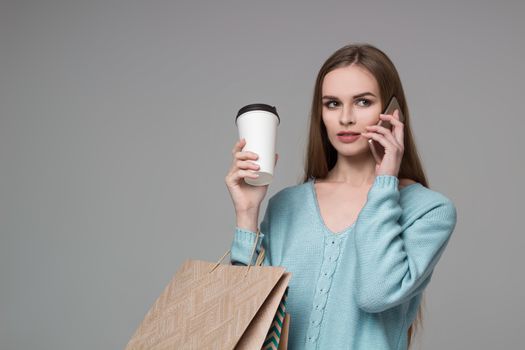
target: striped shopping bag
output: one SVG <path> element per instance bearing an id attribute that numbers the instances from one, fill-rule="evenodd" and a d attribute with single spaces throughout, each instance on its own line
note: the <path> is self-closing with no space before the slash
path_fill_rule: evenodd
<path id="1" fill-rule="evenodd" d="M 262 350 L 286 350 L 288 341 L 288 333 L 290 318 L 290 314 L 286 313 L 286 302 L 288 294 L 288 288 L 286 288 L 285 292 L 279 306 L 274 318 L 272 325 L 267 335 Z"/>

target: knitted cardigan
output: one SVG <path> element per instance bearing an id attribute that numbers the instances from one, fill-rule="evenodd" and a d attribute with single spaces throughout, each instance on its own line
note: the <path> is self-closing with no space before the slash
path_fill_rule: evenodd
<path id="1" fill-rule="evenodd" d="M 354 223 L 339 233 L 332 232 L 323 222 L 312 177 L 305 183 L 284 188 L 270 198 L 260 227 L 259 240 L 255 242 L 256 232 L 236 226 L 231 248 L 231 263 L 235 265 L 247 265 L 254 243 L 258 254 L 262 245 L 266 251 L 263 265 L 282 266 L 292 273 L 287 300 L 287 311 L 291 316 L 288 345 L 289 350 L 335 349 L 370 350 L 390 350 L 407 349 L 407 330 L 416 317 L 422 293 L 429 283 L 435 267 L 446 247 L 456 224 L 456 208 L 452 201 L 444 195 L 417 183 L 398 189 L 399 178 L 389 175 L 377 175 L 367 195 L 367 200 Z M 254 253 L 252 265 L 257 257 Z"/>

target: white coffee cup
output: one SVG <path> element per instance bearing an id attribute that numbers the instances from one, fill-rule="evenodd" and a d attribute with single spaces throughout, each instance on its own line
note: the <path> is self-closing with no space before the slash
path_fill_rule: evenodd
<path id="1" fill-rule="evenodd" d="M 259 156 L 258 159 L 250 161 L 259 165 L 259 170 L 254 172 L 258 174 L 259 178 L 251 178 L 245 177 L 244 181 L 248 184 L 255 186 L 262 186 L 272 183 L 275 163 L 275 149 L 277 133 L 277 127 L 280 123 L 280 119 L 275 107 L 265 104 L 257 103 L 246 105 L 239 110 L 235 121 L 238 128 L 239 139 L 245 138 L 246 144 L 241 151 L 250 151 L 255 153 Z"/>

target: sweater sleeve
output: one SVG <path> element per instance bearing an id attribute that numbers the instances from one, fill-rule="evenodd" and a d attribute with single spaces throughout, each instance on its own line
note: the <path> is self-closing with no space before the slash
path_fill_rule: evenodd
<path id="1" fill-rule="evenodd" d="M 247 265 L 250 259 L 256 239 L 256 232 L 238 227 L 235 227 L 234 236 L 231 246 L 230 261 L 232 265 Z M 270 198 L 265 212 L 263 220 L 260 225 L 259 231 L 259 238 L 257 244 L 256 251 L 253 255 L 251 265 L 254 265 L 260 252 L 262 246 L 265 250 L 265 255 L 262 264 L 267 266 L 271 264 L 270 250 L 269 250 L 271 210 L 271 200 Z"/>
<path id="2" fill-rule="evenodd" d="M 398 177 L 388 175 L 379 175 L 376 179 L 368 194 L 367 202 L 359 214 L 354 231 L 354 242 L 356 260 L 354 297 L 360 308 L 367 312 L 381 312 L 406 302 L 422 291 L 430 281 L 434 269 L 448 242 L 456 224 L 457 213 L 454 204 L 444 196 L 440 200 L 426 206 L 416 218 L 403 229 L 398 221 L 403 211 L 399 203 Z"/>

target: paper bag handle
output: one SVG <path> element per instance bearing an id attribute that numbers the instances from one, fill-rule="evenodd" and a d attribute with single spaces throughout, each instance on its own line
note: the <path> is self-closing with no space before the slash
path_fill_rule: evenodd
<path id="1" fill-rule="evenodd" d="M 252 249 L 252 251 L 248 265 L 244 277 L 246 277 L 247 273 L 248 273 L 251 266 L 251 262 L 253 259 L 254 254 L 256 250 L 257 243 L 259 238 L 259 234 L 260 232 L 258 227 L 257 229 L 255 243 Z M 255 263 L 255 266 L 262 266 L 262 263 L 264 259 L 265 253 L 265 249 L 261 245 L 261 248 Z M 214 271 L 220 264 L 227 255 L 231 253 L 231 249 L 230 249 L 222 256 L 216 264 L 209 272 L 210 273 Z"/>

